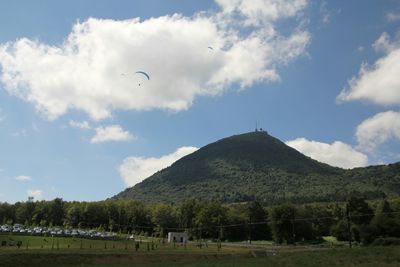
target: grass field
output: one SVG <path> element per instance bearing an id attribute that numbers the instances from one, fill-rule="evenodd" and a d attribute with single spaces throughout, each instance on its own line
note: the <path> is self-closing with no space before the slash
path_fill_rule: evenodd
<path id="1" fill-rule="evenodd" d="M 330 249 L 305 246 L 290 246 L 275 248 L 267 253 L 266 248 L 257 250 L 248 248 L 223 246 L 219 252 L 216 245 L 211 244 L 201 249 L 197 247 L 192 243 L 186 247 L 160 244 L 153 250 L 147 248 L 147 243 L 142 243 L 139 251 L 135 251 L 133 242 L 119 241 L 107 241 L 93 240 L 84 240 L 68 238 L 56 238 L 44 241 L 42 237 L 0 236 L 0 240 L 7 238 L 20 239 L 23 243 L 21 247 L 0 247 L 0 267 L 26 266 L 33 267 L 39 266 L 44 267 L 56 266 L 67 267 L 129 267 L 138 266 L 163 267 L 181 266 L 198 267 L 203 266 L 207 267 L 218 266 L 224 267 L 231 266 L 244 267 L 248 266 L 257 267 L 282 266 L 289 267 L 294 266 L 298 267 L 305 266 L 336 266 L 340 267 L 351 266 L 380 266 L 384 267 L 393 266 L 400 266 L 400 247 L 358 247 L 351 249 L 343 247 Z M 59 245 L 52 248 L 53 242 Z M 26 249 L 26 241 L 30 244 Z M 43 243 L 47 245 L 42 247 Z"/>
<path id="2" fill-rule="evenodd" d="M 197 243 L 188 243 L 187 245 L 179 244 L 162 244 L 159 239 L 143 238 L 139 245 L 138 251 L 136 251 L 135 242 L 131 240 L 101 240 L 65 237 L 55 237 L 27 236 L 4 234 L 0 236 L 0 245 L 2 241 L 7 241 L 7 243 L 15 243 L 19 241 L 21 242 L 19 249 L 16 245 L 10 246 L 0 247 L 0 252 L 15 251 L 59 251 L 63 252 L 74 251 L 83 251 L 87 252 L 100 250 L 105 253 L 112 252 L 120 252 L 129 253 L 133 251 L 136 252 L 147 252 L 151 251 L 155 253 L 168 251 L 175 252 L 181 252 L 190 251 L 191 253 L 218 252 L 218 248 L 216 244 L 209 244 L 202 243 L 202 248 L 196 247 Z M 237 247 L 227 247 L 226 251 L 235 252 L 243 250 L 243 248 Z"/>

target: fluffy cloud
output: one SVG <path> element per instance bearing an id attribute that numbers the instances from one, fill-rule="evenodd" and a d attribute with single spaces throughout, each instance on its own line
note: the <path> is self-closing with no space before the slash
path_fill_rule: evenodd
<path id="1" fill-rule="evenodd" d="M 291 141 L 287 141 L 286 144 L 297 150 L 302 153 L 318 161 L 326 163 L 330 165 L 348 169 L 349 168 L 368 166 L 368 157 L 364 154 L 355 150 L 349 145 L 339 141 L 336 141 L 331 144 L 324 143 L 305 139 L 306 138 L 298 138 Z"/>
<path id="2" fill-rule="evenodd" d="M 387 13 L 386 17 L 389 22 L 392 22 L 400 20 L 400 13 L 388 12 L 390 13 Z"/>
<path id="3" fill-rule="evenodd" d="M 72 109 L 86 112 L 93 119 L 98 120 L 110 117 L 114 110 L 133 110 L 142 111 L 154 109 L 163 109 L 179 111 L 189 108 L 197 96 L 220 94 L 236 83 L 243 89 L 257 82 L 279 80 L 279 75 L 276 68 L 303 54 L 310 38 L 308 33 L 298 25 L 289 33 L 283 36 L 276 27 L 276 20 L 296 18 L 303 10 L 307 4 L 305 0 L 281 1 L 274 0 L 232 1 L 217 0 L 222 10 L 218 13 L 200 13 L 187 17 L 178 14 L 142 20 L 138 18 L 123 20 L 100 19 L 92 18 L 74 25 L 72 31 L 62 45 L 51 45 L 35 40 L 24 38 L 0 45 L 1 81 L 8 92 L 33 104 L 44 117 L 53 120 Z M 135 72 L 139 70 L 147 72 L 150 76 L 150 81 Z"/>
<path id="4" fill-rule="evenodd" d="M 356 135 L 360 148 L 367 151 L 373 151 L 378 145 L 382 144 L 391 139 L 395 139 L 400 140 L 400 112 L 389 111 L 385 112 L 379 113 L 372 117 L 365 120 L 358 126 L 356 131 Z"/>
<path id="5" fill-rule="evenodd" d="M 345 88 L 338 97 L 338 100 L 346 101 L 357 100 L 365 100 L 382 105 L 393 105 L 400 104 L 400 41 L 390 41 L 389 36 L 385 33 L 383 33 L 373 46 L 377 50 L 382 51 L 386 54 L 382 58 L 378 59 L 372 67 L 364 64 L 361 67 L 358 77 L 353 77 L 349 82 L 349 88 Z"/>
<path id="6" fill-rule="evenodd" d="M 29 176 L 21 175 L 14 178 L 17 180 L 20 181 L 29 181 L 33 179 Z"/>
<path id="7" fill-rule="evenodd" d="M 77 128 L 81 129 L 86 130 L 91 128 L 88 122 L 87 121 L 77 122 L 79 121 L 70 120 L 69 122 L 69 126 L 74 127 L 72 128 Z"/>
<path id="8" fill-rule="evenodd" d="M 400 48 L 400 44 L 399 40 L 395 41 L 391 41 L 390 38 L 390 37 L 385 31 L 374 43 L 372 46 L 376 51 L 380 52 L 389 53 L 397 48 Z"/>
<path id="9" fill-rule="evenodd" d="M 135 139 L 135 138 L 132 134 L 127 131 L 125 131 L 118 125 L 110 125 L 112 126 L 103 127 L 99 127 L 94 130 L 96 130 L 96 134 L 92 137 L 93 138 L 89 141 L 94 144 L 96 143 L 100 143 L 112 141 L 129 141 Z"/>
<path id="10" fill-rule="evenodd" d="M 269 24 L 280 19 L 292 17 L 296 15 L 307 6 L 307 0 L 216 0 L 222 9 L 222 14 L 224 15 L 228 14 L 231 18 L 233 14 L 237 14 L 234 18 L 235 20 L 238 16 L 243 19 L 239 20 L 246 25 L 258 26 L 262 25 L 264 26 Z"/>
<path id="11" fill-rule="evenodd" d="M 42 199 L 43 191 L 41 190 L 35 190 L 29 189 L 31 190 L 27 190 L 27 192 L 28 196 L 33 197 L 36 199 Z"/>
<path id="12" fill-rule="evenodd" d="M 6 117 L 3 113 L 1 107 L 0 109 L 0 121 L 1 123 L 4 119 L 5 120 Z"/>
<path id="13" fill-rule="evenodd" d="M 118 168 L 120 174 L 126 186 L 132 186 L 140 182 L 158 171 L 163 169 L 169 166 L 176 161 L 181 158 L 199 149 L 195 147 L 180 147 L 174 152 L 170 154 L 162 156 L 158 158 L 154 157 L 144 158 L 146 157 L 129 157 L 123 160 L 122 164 Z"/>

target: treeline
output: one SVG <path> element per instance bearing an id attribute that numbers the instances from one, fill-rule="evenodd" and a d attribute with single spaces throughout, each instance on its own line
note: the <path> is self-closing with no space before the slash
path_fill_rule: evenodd
<path id="1" fill-rule="evenodd" d="M 364 243 L 369 243 L 380 237 L 400 237 L 400 199 L 390 201 L 384 200 L 367 203 L 362 197 L 352 197 L 345 203 L 314 204 L 300 205 L 287 204 L 266 208 L 256 201 L 243 204 L 236 204 L 226 205 L 216 202 L 200 201 L 193 199 L 189 199 L 178 205 L 159 204 L 147 205 L 141 202 L 125 200 L 109 200 L 97 202 L 68 202 L 58 198 L 51 201 L 36 201 L 18 202 L 14 204 L 0 203 L 0 224 L 23 224 L 27 226 L 40 226 L 47 227 L 60 226 L 68 228 L 95 229 L 133 234 L 139 234 L 164 237 L 170 231 L 186 231 L 191 239 L 217 239 L 233 241 L 240 240 L 273 240 L 278 243 L 288 243 L 320 240 L 324 236 L 332 235 L 341 240 L 352 240 Z"/>

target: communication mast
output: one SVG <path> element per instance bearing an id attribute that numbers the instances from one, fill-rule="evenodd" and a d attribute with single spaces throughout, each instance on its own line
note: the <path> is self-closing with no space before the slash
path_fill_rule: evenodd
<path id="1" fill-rule="evenodd" d="M 255 132 L 263 132 L 268 133 L 266 130 L 260 127 L 259 129 L 258 127 L 258 123 L 256 120 L 255 125 Z"/>

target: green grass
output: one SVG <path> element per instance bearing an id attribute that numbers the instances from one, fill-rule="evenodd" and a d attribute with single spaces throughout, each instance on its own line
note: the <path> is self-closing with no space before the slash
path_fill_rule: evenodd
<path id="1" fill-rule="evenodd" d="M 122 239 L 114 241 L 112 240 L 101 240 L 66 237 L 55 237 L 31 236 L 27 236 L 7 234 L 0 234 L 0 243 L 3 241 L 20 241 L 23 243 L 19 249 L 15 246 L 0 247 L 0 253 L 6 251 L 39 250 L 46 250 L 50 251 L 57 250 L 63 251 L 76 250 L 91 250 L 114 251 L 135 250 L 134 241 Z M 194 242 L 189 243 L 185 246 L 182 244 L 177 244 L 175 245 L 166 243 L 162 244 L 158 238 L 144 237 L 137 237 L 136 240 L 140 239 L 141 241 L 139 251 L 148 251 L 147 247 L 148 243 L 151 251 L 151 243 L 154 243 L 154 252 L 161 251 L 171 251 L 178 252 L 176 251 L 207 252 L 216 252 L 218 251 L 216 243 L 202 243 L 202 247 L 200 250 L 196 245 L 198 244 Z M 225 251 L 234 252 L 245 250 L 244 248 L 236 247 L 228 247 L 222 243 Z"/>
<path id="2" fill-rule="evenodd" d="M 279 252 L 275 255 L 264 256 L 257 254 L 256 258 L 250 253 L 235 253 L 237 254 L 225 253 L 216 254 L 209 253 L 199 254 L 188 252 L 183 254 L 169 253 L 165 251 L 162 253 L 113 254 L 91 253 L 52 253 L 46 252 L 32 253 L 18 253 L 0 254 L 0 266 L 14 267 L 23 266 L 28 266 L 33 267 L 37 266 L 48 267 L 52 266 L 71 267 L 142 267 L 146 266 L 153 267 L 178 267 L 182 266 L 195 267 L 223 267 L 227 266 L 240 267 L 268 267 L 272 266 L 279 267 L 327 266 L 340 267 L 354 266 L 367 267 L 385 267 L 400 266 L 400 247 L 359 247 L 352 249 L 337 249 L 312 251 L 308 250 L 286 251 Z"/>
<path id="3" fill-rule="evenodd" d="M 255 258 L 249 256 L 237 257 L 205 257 L 201 259 L 184 259 L 178 260 L 174 259 L 170 260 L 160 259 L 161 262 L 156 263 L 152 262 L 136 262 L 134 261 L 130 264 L 116 264 L 74 265 L 66 265 L 62 267 L 76 267 L 80 266 L 85 267 L 130 267 L 134 266 L 140 267 L 144 266 L 155 267 L 178 267 L 182 266 L 193 267 L 279 267 L 308 267 L 313 266 L 318 267 L 322 266 L 343 267 L 351 266 L 370 267 L 389 267 L 400 266 L 400 247 L 391 247 L 387 248 L 377 247 L 372 247 L 364 248 L 361 247 L 353 249 L 340 249 L 317 251 L 294 251 L 278 253 L 276 256 L 259 256 Z"/>
<path id="4" fill-rule="evenodd" d="M 109 248 L 124 249 L 126 244 L 127 248 L 133 249 L 133 242 L 125 241 L 110 241 L 85 239 L 68 237 L 55 237 L 29 236 L 11 235 L 0 235 L 0 242 L 3 241 L 11 242 L 16 241 L 22 241 L 22 246 L 18 249 L 29 249 L 27 250 L 34 249 L 81 249 L 79 248 L 87 249 L 91 248 L 92 249 Z M 1 247 L 0 249 L 4 250 L 5 249 L 13 250 L 17 247 Z"/>
<path id="5" fill-rule="evenodd" d="M 107 241 L 107 249 L 104 241 L 96 240 L 82 240 L 84 248 L 80 249 L 80 239 L 66 238 L 54 238 L 54 244 L 59 244 L 59 248 L 52 247 L 53 239 L 45 241 L 43 237 L 35 237 L 0 235 L 0 240 L 10 239 L 23 241 L 23 245 L 19 249 L 15 247 L 0 247 L 0 267 L 26 266 L 31 267 L 53 267 L 57 266 L 66 267 L 139 267 L 143 266 L 158 267 L 187 266 L 192 267 L 231 266 L 244 267 L 248 266 L 257 267 L 281 266 L 289 267 L 294 266 L 298 267 L 307 266 L 335 266 L 339 267 L 354 266 L 370 267 L 375 266 L 387 267 L 392 266 L 400 266 L 400 246 L 378 247 L 358 247 L 351 249 L 345 247 L 329 249 L 319 249 L 306 246 L 282 246 L 273 253 L 266 254 L 265 249 L 253 252 L 254 249 L 224 246 L 219 252 L 214 244 L 200 249 L 192 243 L 188 244 L 186 249 L 182 246 L 165 245 L 159 244 L 157 249 L 147 251 L 147 243 L 142 243 L 139 251 L 135 251 L 131 241 L 125 250 L 125 241 Z M 26 244 L 29 240 L 30 246 L 26 250 Z M 328 238 L 327 241 L 335 241 Z M 47 244 L 42 248 L 43 243 Z"/>
<path id="6" fill-rule="evenodd" d="M 254 240 L 256 241 L 251 241 L 251 245 L 275 245 L 275 243 L 271 240 Z M 242 241 L 238 242 L 234 242 L 232 243 L 245 244 L 249 244 L 248 241 Z"/>

